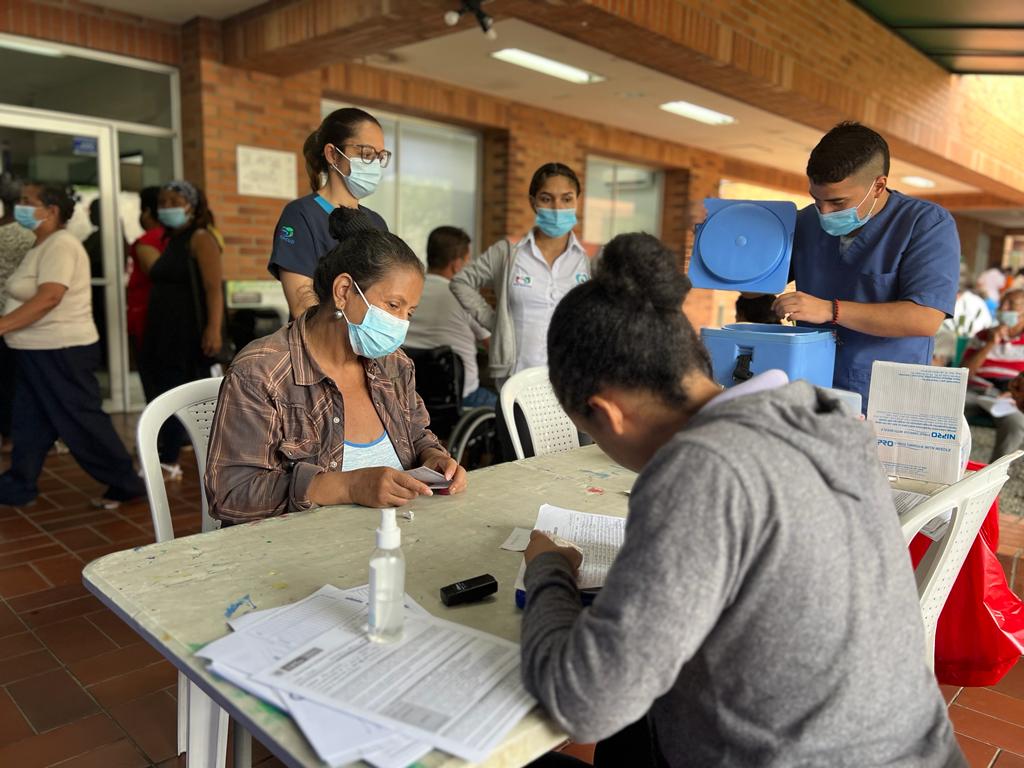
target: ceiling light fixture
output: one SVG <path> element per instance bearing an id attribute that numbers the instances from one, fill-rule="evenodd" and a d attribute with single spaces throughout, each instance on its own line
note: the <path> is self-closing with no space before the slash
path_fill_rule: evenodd
<path id="1" fill-rule="evenodd" d="M 8 37 L 0 37 L 0 47 L 25 53 L 45 56 L 55 58 L 61 58 L 65 55 L 60 49 L 26 40 L 25 41 Z"/>
<path id="2" fill-rule="evenodd" d="M 605 81 L 604 77 L 576 67 L 516 48 L 506 48 L 490 54 L 493 58 L 553 77 L 577 84 L 590 84 Z"/>
<path id="3" fill-rule="evenodd" d="M 456 26 L 464 14 L 470 13 L 475 16 L 479 25 L 487 38 L 493 40 L 497 39 L 497 32 L 493 29 L 494 19 L 483 11 L 480 5 L 487 0 L 463 0 L 458 10 L 450 10 L 444 13 L 443 18 L 446 26 Z"/>
<path id="4" fill-rule="evenodd" d="M 923 189 L 930 189 L 936 187 L 936 182 L 930 179 L 924 177 L 911 175 L 901 177 L 902 182 L 910 186 Z"/>
<path id="5" fill-rule="evenodd" d="M 728 125 L 737 122 L 734 117 L 685 101 L 672 101 L 660 105 L 661 110 L 709 125 L 716 126 Z"/>

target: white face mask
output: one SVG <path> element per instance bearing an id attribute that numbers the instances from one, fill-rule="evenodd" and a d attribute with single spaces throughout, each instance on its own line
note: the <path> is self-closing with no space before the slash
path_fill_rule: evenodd
<path id="1" fill-rule="evenodd" d="M 1002 310 L 997 313 L 997 321 L 1001 324 L 1011 328 L 1017 325 L 1019 321 L 1019 312 L 1010 310 Z"/>

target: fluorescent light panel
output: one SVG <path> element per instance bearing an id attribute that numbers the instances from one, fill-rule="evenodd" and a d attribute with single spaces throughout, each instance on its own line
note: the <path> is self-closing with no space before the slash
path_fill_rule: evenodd
<path id="1" fill-rule="evenodd" d="M 7 38 L 0 37 L 0 47 L 26 53 L 56 58 L 64 57 L 64 53 L 56 48 L 27 41 L 24 42 Z"/>
<path id="2" fill-rule="evenodd" d="M 902 182 L 913 187 L 924 189 L 930 189 L 936 187 L 936 182 L 930 179 L 918 176 L 905 176 L 900 178 Z"/>
<path id="3" fill-rule="evenodd" d="M 490 53 L 493 58 L 553 77 L 577 84 L 589 84 L 604 81 L 604 77 L 579 68 L 520 49 L 512 48 L 508 48 Z"/>
<path id="4" fill-rule="evenodd" d="M 660 108 L 664 111 L 709 125 L 716 126 L 727 125 L 737 122 L 734 117 L 685 101 L 674 101 L 661 104 Z"/>

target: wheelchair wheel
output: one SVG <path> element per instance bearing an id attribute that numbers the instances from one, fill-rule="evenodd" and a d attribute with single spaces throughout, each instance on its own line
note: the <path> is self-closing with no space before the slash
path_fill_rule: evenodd
<path id="1" fill-rule="evenodd" d="M 476 469 L 493 463 L 498 451 L 495 411 L 487 407 L 479 407 L 466 412 L 454 426 L 448 444 L 451 455 L 468 470 Z"/>

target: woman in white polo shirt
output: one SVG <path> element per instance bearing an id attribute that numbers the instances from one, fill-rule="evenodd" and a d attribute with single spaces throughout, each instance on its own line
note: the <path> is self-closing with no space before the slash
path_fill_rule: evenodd
<path id="1" fill-rule="evenodd" d="M 108 509 L 146 493 L 141 479 L 135 474 L 131 459 L 102 406 L 101 392 L 94 372 L 100 361 L 99 337 L 92 316 L 89 259 L 80 241 L 64 229 L 76 206 L 68 190 L 50 185 L 28 184 L 23 187 L 20 204 L 14 208 L 17 222 L 35 234 L 35 243 L 8 280 L 5 313 L 0 319 L 0 333 L 17 358 L 17 373 L 12 431 L 13 450 L 10 469 L 0 476 L 0 505 L 23 506 L 37 498 L 37 481 L 47 454 L 57 437 L 63 440 L 80 466 L 108 489 L 93 503 Z"/>
<path id="2" fill-rule="evenodd" d="M 573 231 L 582 190 L 577 174 L 565 164 L 552 162 L 541 166 L 534 174 L 529 187 L 530 204 L 535 214 L 535 225 L 517 244 L 501 239 L 453 277 L 449 288 L 463 307 L 478 323 L 492 333 L 489 355 L 489 370 L 499 386 L 515 372 L 547 364 L 547 332 L 554 309 L 563 296 L 576 285 L 587 281 L 590 276 L 590 260 Z M 486 285 L 495 291 L 498 305 L 493 310 L 479 292 Z"/>

